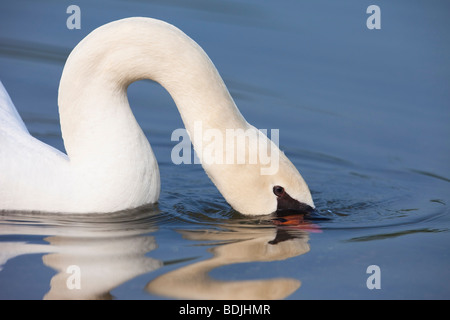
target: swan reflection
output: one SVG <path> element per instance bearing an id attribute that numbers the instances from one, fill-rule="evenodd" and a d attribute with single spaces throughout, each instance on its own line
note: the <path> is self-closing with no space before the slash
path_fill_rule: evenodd
<path id="1" fill-rule="evenodd" d="M 310 249 L 308 242 L 309 238 L 308 233 L 300 229 L 269 226 L 250 227 L 232 226 L 223 231 L 213 230 L 179 230 L 184 238 L 197 241 L 218 242 L 218 244 L 210 249 L 214 257 L 175 270 L 158 277 L 147 284 L 146 290 L 153 294 L 175 298 L 186 299 L 281 299 L 285 298 L 297 290 L 301 284 L 299 280 L 291 278 L 279 278 L 255 280 L 231 281 L 214 280 L 209 274 L 212 270 L 220 267 L 233 264 L 249 262 L 263 262 L 283 260 L 307 253 Z"/>
<path id="2" fill-rule="evenodd" d="M 157 247 L 154 237 L 149 234 L 157 230 L 151 214 L 143 212 L 136 212 L 110 217 L 104 215 L 90 216 L 86 215 L 57 217 L 46 215 L 25 215 L 19 216 L 15 213 L 9 217 L 5 215 L 0 215 L 0 235 L 48 235 L 44 240 L 49 244 L 36 244 L 24 242 L 0 242 L 0 266 L 16 256 L 33 253 L 44 253 L 43 263 L 57 272 L 50 281 L 50 290 L 45 294 L 44 299 L 112 299 L 110 291 L 125 282 L 138 276 L 152 271 L 162 266 L 162 262 L 145 255 Z M 73 276 L 79 277 L 79 287 L 74 287 L 70 285 Z M 78 273 L 72 272 L 76 269 Z"/>
<path id="3" fill-rule="evenodd" d="M 59 272 L 52 279 L 50 284 L 51 288 L 44 298 L 49 299 L 107 299 L 112 298 L 109 292 L 121 284 L 138 276 L 155 270 L 162 266 L 162 262 L 145 256 L 146 253 L 156 249 L 156 244 L 154 238 L 150 236 L 132 236 L 124 238 L 108 237 L 104 239 L 91 239 L 51 237 L 46 240 L 52 245 L 58 247 L 59 252 L 43 256 L 43 263 Z M 70 285 L 73 276 L 80 276 L 80 284 L 78 288 Z M 74 266 L 80 270 L 78 274 L 70 270 Z"/>
<path id="4" fill-rule="evenodd" d="M 132 279 L 144 274 L 148 275 L 142 286 L 148 293 L 173 298 L 206 299 L 283 299 L 297 290 L 301 284 L 298 279 L 287 277 L 275 277 L 271 279 L 221 281 L 210 276 L 210 272 L 220 267 L 239 263 L 279 261 L 304 254 L 310 250 L 308 232 L 297 225 L 280 226 L 269 221 L 245 224 L 242 220 L 216 221 L 212 224 L 205 225 L 200 229 L 190 229 L 191 224 L 183 222 L 187 229 L 177 230 L 187 242 L 199 241 L 208 245 L 213 256 L 209 259 L 183 266 L 153 279 L 151 273 L 164 265 L 164 262 L 151 257 L 153 251 L 158 247 L 156 231 L 168 222 L 163 219 L 173 219 L 155 209 L 145 209 L 138 211 L 121 213 L 114 215 L 67 215 L 63 216 L 35 214 L 0 213 L 0 236 L 4 237 L 0 244 L 0 273 L 7 261 L 17 256 L 37 253 L 42 254 L 42 264 L 56 271 L 49 281 L 50 288 L 44 295 L 43 299 L 113 299 L 111 291 Z M 193 258 L 184 259 L 178 258 L 165 264 L 184 263 Z"/>

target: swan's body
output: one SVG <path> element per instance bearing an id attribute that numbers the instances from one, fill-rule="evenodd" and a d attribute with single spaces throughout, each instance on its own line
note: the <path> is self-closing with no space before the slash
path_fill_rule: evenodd
<path id="1" fill-rule="evenodd" d="M 239 112 L 215 67 L 203 50 L 191 39 L 178 29 L 164 22 L 147 18 L 129 18 L 107 24 L 95 30 L 77 45 L 67 60 L 60 83 L 58 100 L 62 133 L 67 155 L 41 142 L 30 135 L 5 90 L 0 82 L 0 210 L 24 210 L 62 212 L 109 212 L 136 207 L 157 201 L 160 193 L 160 180 L 158 166 L 149 143 L 134 117 L 128 103 L 126 91 L 130 83 L 142 79 L 151 79 L 158 82 L 170 93 L 178 108 L 188 133 L 192 138 L 193 126 L 196 121 L 201 121 L 204 129 L 213 128 L 223 132 L 227 129 L 247 129 L 252 128 Z M 261 165 L 203 164 L 205 170 L 232 207 L 244 214 L 268 214 L 279 209 L 280 201 L 273 193 L 272 188 L 276 185 L 284 186 L 290 204 L 297 202 L 283 209 L 293 209 L 314 206 L 308 187 L 290 161 L 280 151 L 279 158 L 279 169 L 276 174 L 264 176 L 260 174 Z M 201 141 L 192 140 L 194 147 L 198 150 Z M 279 151 L 275 145 L 269 141 L 273 152 Z"/>

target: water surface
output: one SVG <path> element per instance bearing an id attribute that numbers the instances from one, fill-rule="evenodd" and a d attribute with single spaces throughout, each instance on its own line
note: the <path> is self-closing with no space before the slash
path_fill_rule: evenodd
<path id="1" fill-rule="evenodd" d="M 450 299 L 450 209 L 450 74 L 448 5 L 447 1 L 394 1 L 377 1 L 382 13 L 381 30 L 368 30 L 366 25 L 368 1 L 282 1 L 262 3 L 258 1 L 154 1 L 77 1 L 82 13 L 81 30 L 67 30 L 66 2 L 21 0 L 0 5 L 0 77 L 32 135 L 63 151 L 57 109 L 57 89 L 64 62 L 71 49 L 93 29 L 109 21 L 130 16 L 145 16 L 159 18 L 175 24 L 199 43 L 217 66 L 238 106 L 249 122 L 259 128 L 280 130 L 280 147 L 297 167 L 310 186 L 319 215 L 328 219 L 286 225 L 274 224 L 269 217 L 247 218 L 229 207 L 199 165 L 173 165 L 169 154 L 176 143 L 170 140 L 172 131 L 183 126 L 175 106 L 167 92 L 155 83 L 143 80 L 129 87 L 129 100 L 137 119 L 150 141 L 160 166 L 162 185 L 161 201 L 156 205 L 108 215 L 64 215 L 4 212 L 0 214 L 0 299 L 157 299 L 188 298 L 211 299 L 245 298 L 250 299 Z M 366 269 L 371 265 L 380 266 L 381 289 L 368 289 Z M 81 289 L 69 289 L 70 266 L 78 266 L 81 273 Z"/>

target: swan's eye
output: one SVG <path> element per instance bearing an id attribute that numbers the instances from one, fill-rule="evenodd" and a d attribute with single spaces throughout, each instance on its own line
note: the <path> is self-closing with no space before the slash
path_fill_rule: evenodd
<path id="1" fill-rule="evenodd" d="M 273 193 L 277 196 L 282 196 L 284 193 L 284 188 L 280 186 L 274 186 L 273 189 Z"/>

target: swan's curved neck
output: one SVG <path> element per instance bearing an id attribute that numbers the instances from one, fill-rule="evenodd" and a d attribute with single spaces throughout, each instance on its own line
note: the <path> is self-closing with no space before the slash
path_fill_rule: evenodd
<path id="1" fill-rule="evenodd" d="M 97 29 L 85 38 L 73 51 L 68 59 L 61 79 L 59 91 L 59 103 L 62 133 L 67 153 L 72 161 L 96 157 L 114 157 L 139 143 L 145 144 L 143 135 L 129 107 L 126 92 L 127 88 L 132 82 L 143 79 L 150 79 L 159 83 L 170 93 L 176 104 L 188 132 L 193 132 L 194 121 L 203 121 L 203 128 L 213 127 L 217 129 L 234 128 L 245 128 L 246 122 L 236 107 L 213 63 L 197 44 L 178 29 L 164 22 L 146 18 L 139 19 L 115 21 Z"/>

